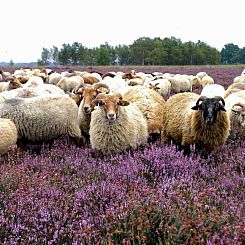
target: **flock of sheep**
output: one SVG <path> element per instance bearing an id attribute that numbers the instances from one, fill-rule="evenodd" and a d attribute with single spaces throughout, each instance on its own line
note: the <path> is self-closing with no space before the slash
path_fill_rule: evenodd
<path id="1" fill-rule="evenodd" d="M 217 149 L 217 147 L 225 143 L 231 130 L 230 123 L 234 121 L 238 122 L 241 126 L 245 127 L 245 69 L 239 77 L 234 78 L 233 83 L 226 89 L 221 85 L 215 83 L 213 78 L 205 72 L 200 72 L 195 75 L 189 75 L 155 72 L 150 74 L 136 71 L 124 72 L 109 72 L 105 74 L 93 72 L 70 70 L 59 73 L 49 69 L 35 69 L 24 68 L 16 70 L 11 74 L 0 70 L 0 155 L 7 153 L 12 145 L 24 145 L 26 141 L 35 143 L 48 141 L 67 133 L 76 145 L 81 146 L 88 142 L 94 148 L 106 155 L 118 153 L 130 148 L 135 149 L 139 146 L 158 139 L 165 143 L 170 142 L 175 144 L 177 150 L 183 150 L 184 154 L 190 154 L 190 146 L 195 144 L 195 152 L 204 156 L 208 155 Z M 203 88 L 200 95 L 192 91 L 193 87 Z"/>

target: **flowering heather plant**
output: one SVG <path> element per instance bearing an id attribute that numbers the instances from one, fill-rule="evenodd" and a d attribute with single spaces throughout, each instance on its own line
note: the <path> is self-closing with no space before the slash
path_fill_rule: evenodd
<path id="1" fill-rule="evenodd" d="M 31 145 L 23 152 L 15 148 L 5 156 L 0 156 L 0 244 L 7 244 L 210 244 L 245 244 L 244 230 L 244 182 L 245 144 L 244 137 L 245 129 L 240 128 L 236 125 L 232 125 L 231 133 L 225 145 L 222 146 L 207 159 L 202 159 L 192 154 L 188 157 L 183 156 L 182 152 L 176 152 L 174 145 L 167 145 L 160 142 L 151 143 L 144 147 L 140 147 L 136 150 L 110 156 L 102 156 L 88 145 L 78 147 L 72 144 L 66 136 L 56 139 L 52 145 L 43 144 L 39 153 L 35 153 L 36 148 Z M 213 74 L 225 77 L 226 72 L 212 70 Z"/>

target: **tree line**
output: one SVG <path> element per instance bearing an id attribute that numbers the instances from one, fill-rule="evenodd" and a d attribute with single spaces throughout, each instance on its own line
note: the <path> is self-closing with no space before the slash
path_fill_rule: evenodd
<path id="1" fill-rule="evenodd" d="M 198 42 L 183 42 L 179 39 L 173 37 L 161 39 L 162 38 L 153 38 L 143 37 L 136 40 L 130 45 L 122 45 L 112 46 L 107 43 L 101 44 L 99 47 L 87 48 L 77 41 L 72 44 L 63 44 L 59 50 L 55 45 L 51 49 L 43 48 L 40 59 L 38 61 L 38 65 L 62 65 L 83 66 L 87 66 L 132 65 L 207 65 L 240 63 L 245 63 L 245 48 L 241 49 L 236 45 L 230 44 L 225 45 L 221 52 L 205 43 L 199 40 Z"/>

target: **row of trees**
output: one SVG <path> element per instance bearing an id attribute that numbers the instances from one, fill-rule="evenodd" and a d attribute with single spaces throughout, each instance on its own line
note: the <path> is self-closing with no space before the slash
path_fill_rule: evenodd
<path id="1" fill-rule="evenodd" d="M 218 64 L 221 62 L 228 63 L 231 59 L 227 62 L 227 59 L 223 59 L 223 49 L 221 53 L 215 48 L 211 47 L 205 43 L 200 41 L 196 43 L 190 41 L 183 43 L 181 40 L 174 37 L 161 39 L 162 38 L 156 38 L 152 39 L 147 37 L 142 37 L 133 42 L 131 45 L 119 45 L 114 47 L 106 43 L 94 48 L 87 48 L 77 41 L 72 44 L 63 44 L 60 50 L 54 46 L 51 49 L 43 48 L 41 55 L 41 59 L 37 60 L 39 65 L 77 65 L 86 66 L 109 65 L 195 65 Z"/>

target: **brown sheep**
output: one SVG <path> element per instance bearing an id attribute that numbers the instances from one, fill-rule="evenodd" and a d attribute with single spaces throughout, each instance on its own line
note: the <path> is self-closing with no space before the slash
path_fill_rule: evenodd
<path id="1" fill-rule="evenodd" d="M 195 144 L 195 152 L 203 156 L 207 156 L 215 150 L 216 150 L 218 146 L 223 145 L 226 141 L 229 135 L 230 127 L 230 122 L 229 117 L 224 107 L 225 103 L 223 98 L 219 96 L 212 98 L 208 98 L 205 96 L 201 96 L 197 94 L 189 92 L 184 92 L 186 93 L 177 94 L 173 96 L 165 102 L 164 107 L 163 127 L 162 136 L 162 141 L 167 142 L 171 140 L 175 143 L 178 150 L 184 150 L 184 154 L 189 155 L 190 153 L 190 145 Z"/>

